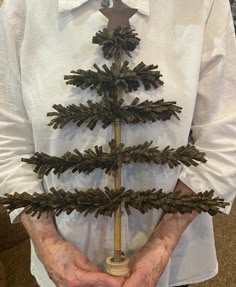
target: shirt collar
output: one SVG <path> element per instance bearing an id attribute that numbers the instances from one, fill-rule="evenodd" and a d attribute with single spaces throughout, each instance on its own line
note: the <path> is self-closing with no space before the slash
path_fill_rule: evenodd
<path id="1" fill-rule="evenodd" d="M 58 0 L 58 9 L 59 13 L 70 11 L 81 6 L 85 3 L 89 1 L 90 0 Z M 123 0 L 124 3 L 129 6 L 129 7 L 138 9 L 139 12 L 145 15 L 149 16 L 150 12 L 149 0 Z M 102 1 L 100 0 L 95 0 L 98 1 Z"/>

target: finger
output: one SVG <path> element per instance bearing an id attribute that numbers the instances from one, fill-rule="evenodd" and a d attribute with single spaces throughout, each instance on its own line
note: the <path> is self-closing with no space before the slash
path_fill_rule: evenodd
<path id="1" fill-rule="evenodd" d="M 75 262 L 76 266 L 81 270 L 92 272 L 102 272 L 102 271 L 98 266 L 93 263 L 87 258 L 85 258 L 82 260 L 79 258 L 77 258 Z"/>
<path id="2" fill-rule="evenodd" d="M 85 275 L 80 277 L 80 285 L 78 286 L 85 287 L 95 287 L 93 286 L 100 287 L 121 287 L 125 281 L 125 279 L 120 277 L 113 277 L 107 274 L 99 272 L 87 272 L 84 274 Z"/>
<path id="3" fill-rule="evenodd" d="M 124 283 L 127 280 L 123 277 L 117 277 L 109 275 L 110 274 L 103 273 L 104 279 L 106 279 L 113 285 L 111 286 L 117 287 L 115 286 L 121 287 Z"/>
<path id="4" fill-rule="evenodd" d="M 136 273 L 133 273 L 126 281 L 124 285 L 121 287 L 141 287 L 145 286 L 146 287 L 150 287 L 150 286 L 143 277 Z"/>
<path id="5" fill-rule="evenodd" d="M 139 287 L 140 282 L 137 282 L 139 281 L 135 279 L 137 278 L 129 277 L 131 278 L 127 279 L 125 283 L 122 287 Z"/>
<path id="6" fill-rule="evenodd" d="M 84 271 L 90 272 L 101 273 L 102 271 L 99 267 L 92 263 L 86 263 L 88 264 L 79 265 L 79 268 Z"/>

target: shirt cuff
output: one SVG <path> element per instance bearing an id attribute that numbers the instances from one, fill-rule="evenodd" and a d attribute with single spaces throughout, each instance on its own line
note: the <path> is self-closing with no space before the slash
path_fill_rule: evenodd
<path id="1" fill-rule="evenodd" d="M 206 185 L 204 185 L 203 181 L 197 176 L 190 172 L 190 173 L 183 169 L 180 174 L 179 176 L 179 180 L 180 180 L 193 191 L 196 193 L 204 192 L 207 190 L 209 191 L 213 188 Z M 224 199 L 224 200 L 230 204 L 225 207 L 226 208 L 220 208 L 220 211 L 225 214 L 229 215 L 232 207 L 232 203 L 234 199 L 235 195 L 236 194 L 233 195 L 231 194 L 227 196 L 222 195 L 215 192 L 215 196 L 217 196 Z"/>
<path id="2" fill-rule="evenodd" d="M 21 223 L 20 216 L 20 215 L 24 210 L 24 208 L 19 208 L 17 209 L 12 211 L 9 215 L 10 220 L 12 224 Z"/>

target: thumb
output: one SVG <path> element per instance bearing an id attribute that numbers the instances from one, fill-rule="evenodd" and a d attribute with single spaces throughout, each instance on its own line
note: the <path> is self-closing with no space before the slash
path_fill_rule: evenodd
<path id="1" fill-rule="evenodd" d="M 90 272 L 102 272 L 102 270 L 96 265 L 89 260 L 89 258 L 85 257 L 85 259 L 84 257 L 82 261 L 80 258 L 76 258 L 76 262 L 75 262 L 77 267 L 81 270 L 82 270 Z"/>
<path id="2" fill-rule="evenodd" d="M 131 287 L 146 286 L 148 286 L 144 284 L 144 285 L 142 284 L 145 283 L 141 281 L 144 281 L 140 279 L 142 278 L 140 278 L 135 273 L 131 275 L 127 280 L 122 287 Z"/>
<path id="3" fill-rule="evenodd" d="M 104 285 L 104 287 L 108 287 L 106 286 L 113 287 L 120 287 L 125 283 L 126 279 L 123 277 L 117 277 L 109 275 L 110 274 L 103 273 L 103 278 L 105 283 L 106 282 L 110 284 L 111 285 Z M 103 287 L 102 285 L 101 287 Z"/>
<path id="4" fill-rule="evenodd" d="M 80 286 L 87 287 L 95 287 L 93 286 L 100 287 L 121 287 L 124 283 L 125 279 L 120 277 L 113 277 L 107 274 L 103 273 L 86 272 L 80 281 Z"/>

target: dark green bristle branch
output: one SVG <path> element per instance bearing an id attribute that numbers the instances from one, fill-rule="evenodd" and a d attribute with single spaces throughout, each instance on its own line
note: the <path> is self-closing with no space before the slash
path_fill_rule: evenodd
<path id="1" fill-rule="evenodd" d="M 157 70 L 158 66 L 150 65 L 146 65 L 142 62 L 133 69 L 129 69 L 129 62 L 125 61 L 120 69 L 117 64 L 113 63 L 110 68 L 104 63 L 102 71 L 95 63 L 94 67 L 97 71 L 87 70 L 83 70 L 71 71 L 72 75 L 66 75 L 64 78 L 67 85 L 73 85 L 82 89 L 91 88 L 89 89 L 97 91 L 99 96 L 105 96 L 114 97 L 114 95 L 117 95 L 117 91 L 126 93 L 138 90 L 141 86 L 141 83 L 144 87 L 146 91 L 152 88 L 156 89 L 164 84 L 160 78 L 162 77 L 161 73 Z"/>
<path id="2" fill-rule="evenodd" d="M 53 118 L 49 124 L 49 125 L 56 129 L 58 128 L 62 128 L 70 122 L 76 123 L 78 127 L 87 122 L 87 127 L 92 131 L 100 120 L 101 121 L 104 129 L 113 123 L 117 119 L 123 120 L 127 124 L 133 124 L 153 122 L 160 120 L 164 121 L 168 120 L 173 116 L 179 120 L 178 113 L 180 113 L 182 109 L 176 105 L 176 102 L 166 102 L 162 99 L 154 102 L 148 100 L 140 103 L 138 97 L 129 105 L 124 105 L 124 100 L 115 101 L 112 99 L 107 97 L 97 104 L 89 100 L 86 105 L 82 104 L 76 105 L 73 104 L 66 107 L 59 105 L 54 105 L 53 108 L 57 111 L 48 113 L 47 115 Z"/>
<path id="3" fill-rule="evenodd" d="M 199 213 L 206 212 L 211 215 L 215 215 L 220 212 L 220 208 L 225 208 L 228 204 L 218 197 L 214 197 L 214 192 L 213 190 L 202 193 L 186 195 L 178 191 L 169 193 L 165 193 L 161 190 L 151 189 L 153 190 L 139 191 L 127 190 L 123 187 L 120 191 L 115 191 L 106 187 L 104 191 L 99 189 L 90 189 L 86 191 L 80 191 L 76 189 L 73 193 L 62 189 L 58 190 L 52 188 L 50 193 L 35 193 L 32 195 L 25 193 L 20 194 L 16 193 L 12 195 L 6 193 L 5 197 L 0 197 L 0 204 L 5 205 L 9 213 L 18 208 L 25 208 L 25 212 L 33 216 L 37 215 L 39 219 L 42 213 L 54 212 L 57 216 L 64 212 L 68 214 L 74 211 L 78 212 L 86 216 L 94 213 L 95 217 L 102 216 L 112 216 L 116 209 L 122 204 L 128 215 L 131 215 L 133 209 L 139 210 L 143 214 L 153 209 L 162 209 L 164 213 L 191 213 L 193 210 Z"/>
<path id="4" fill-rule="evenodd" d="M 102 48 L 102 49 L 104 56 L 105 59 L 117 58 L 121 58 L 124 52 L 127 56 L 132 57 L 130 52 L 134 51 L 139 44 L 140 40 L 137 36 L 137 33 L 133 32 L 135 31 L 129 27 L 125 27 L 125 28 L 118 27 L 118 28 L 111 32 L 106 29 L 106 28 L 101 31 L 98 31 L 94 37 L 93 38 L 93 43 L 103 47 Z"/>
<path id="5" fill-rule="evenodd" d="M 36 166 L 34 170 L 39 176 L 41 178 L 46 175 L 47 176 L 51 171 L 59 177 L 63 172 L 70 170 L 74 173 L 76 172 L 89 174 L 97 168 L 103 169 L 106 174 L 111 174 L 119 168 L 119 164 L 146 163 L 161 165 L 166 165 L 170 168 L 173 168 L 181 164 L 188 166 L 196 166 L 200 163 L 205 163 L 206 161 L 204 153 L 200 152 L 192 145 L 182 146 L 177 149 L 173 149 L 168 146 L 161 150 L 158 147 L 152 146 L 152 142 L 148 143 L 148 142 L 136 146 L 126 147 L 122 144 L 116 148 L 115 141 L 109 142 L 110 148 L 110 152 L 104 152 L 103 147 L 95 146 L 94 150 L 88 149 L 82 153 L 76 149 L 73 153 L 68 151 L 62 157 L 52 156 L 42 153 L 35 153 L 34 156 L 28 159 L 24 158 L 22 161 Z"/>

